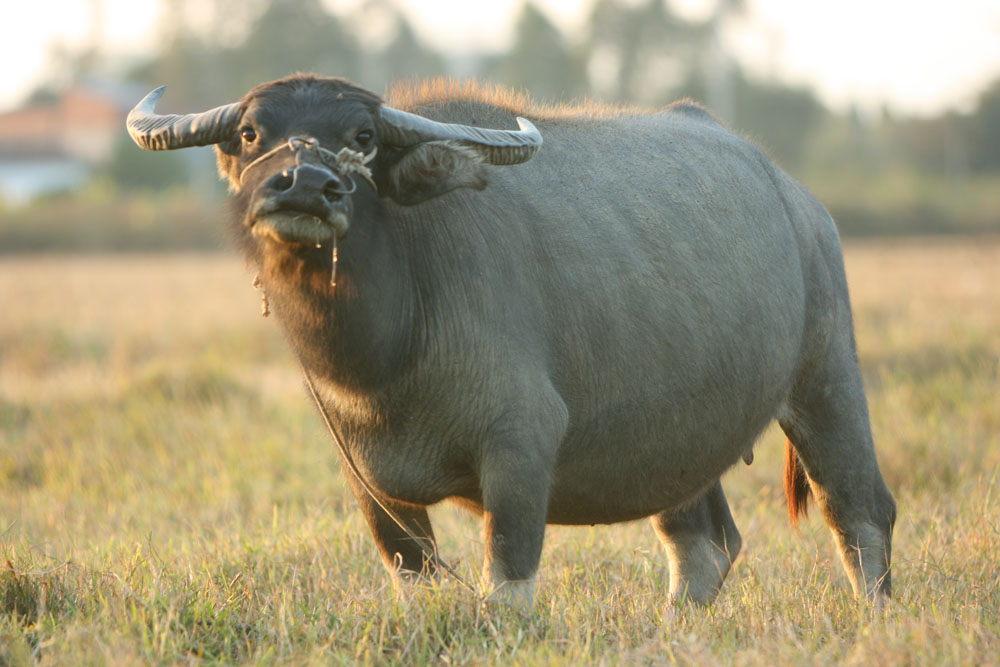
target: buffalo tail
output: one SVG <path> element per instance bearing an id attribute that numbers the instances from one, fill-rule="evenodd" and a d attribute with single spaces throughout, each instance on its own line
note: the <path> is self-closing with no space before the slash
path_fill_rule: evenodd
<path id="1" fill-rule="evenodd" d="M 797 525 L 800 515 L 808 516 L 808 503 L 810 492 L 809 482 L 801 462 L 790 440 L 786 439 L 784 477 L 784 488 L 787 500 L 790 521 L 793 526 Z"/>

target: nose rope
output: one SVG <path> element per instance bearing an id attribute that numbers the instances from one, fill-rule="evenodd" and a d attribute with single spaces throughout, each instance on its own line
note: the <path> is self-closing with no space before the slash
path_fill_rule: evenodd
<path id="1" fill-rule="evenodd" d="M 347 190 L 337 190 L 336 193 L 342 195 L 352 194 L 358 188 L 350 174 L 356 173 L 366 180 L 377 194 L 377 188 L 369 164 L 377 154 L 377 147 L 367 154 L 343 146 L 337 154 L 321 146 L 317 138 L 294 136 L 250 162 L 240 173 L 239 180 L 241 187 L 247 172 L 286 148 L 292 151 L 296 157 L 296 166 L 301 166 L 303 151 L 312 151 L 318 154 L 320 161 L 335 172 L 339 176 L 350 182 L 351 188 Z"/>

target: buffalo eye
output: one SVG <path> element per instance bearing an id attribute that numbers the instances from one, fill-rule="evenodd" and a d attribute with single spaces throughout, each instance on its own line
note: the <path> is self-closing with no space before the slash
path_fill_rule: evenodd
<path id="1" fill-rule="evenodd" d="M 251 127 L 247 127 L 240 130 L 240 135 L 246 143 L 252 143 L 257 139 L 257 134 L 255 130 Z"/>
<path id="2" fill-rule="evenodd" d="M 374 137 L 374 133 L 370 130 L 366 129 L 361 131 L 356 135 L 355 140 L 360 147 L 364 148 L 369 146 Z"/>

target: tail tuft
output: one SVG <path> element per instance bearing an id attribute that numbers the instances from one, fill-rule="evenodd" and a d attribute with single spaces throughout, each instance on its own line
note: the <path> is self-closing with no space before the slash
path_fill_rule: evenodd
<path id="1" fill-rule="evenodd" d="M 808 502 L 810 494 L 810 486 L 804 469 L 790 441 L 786 439 L 784 477 L 784 488 L 788 504 L 790 522 L 793 526 L 797 525 L 800 515 L 808 517 Z"/>

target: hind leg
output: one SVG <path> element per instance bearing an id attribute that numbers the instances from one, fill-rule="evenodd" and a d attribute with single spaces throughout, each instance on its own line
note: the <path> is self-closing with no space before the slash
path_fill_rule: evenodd
<path id="1" fill-rule="evenodd" d="M 871 435 L 867 405 L 851 337 L 846 336 L 840 348 L 834 342 L 830 355 L 807 377 L 799 380 L 790 397 L 787 411 L 779 417 L 779 423 L 795 449 L 806 473 L 813 493 L 838 546 L 844 565 L 856 595 L 878 599 L 880 595 L 891 596 L 891 534 L 896 515 L 895 503 L 880 473 Z"/>
<path id="2" fill-rule="evenodd" d="M 711 602 L 716 596 L 741 547 L 741 538 L 732 518 L 721 484 L 718 480 L 695 504 L 678 511 L 665 511 L 651 517 L 653 525 L 666 550 L 670 565 L 670 598 L 676 602 L 688 599 L 704 604 Z"/>

